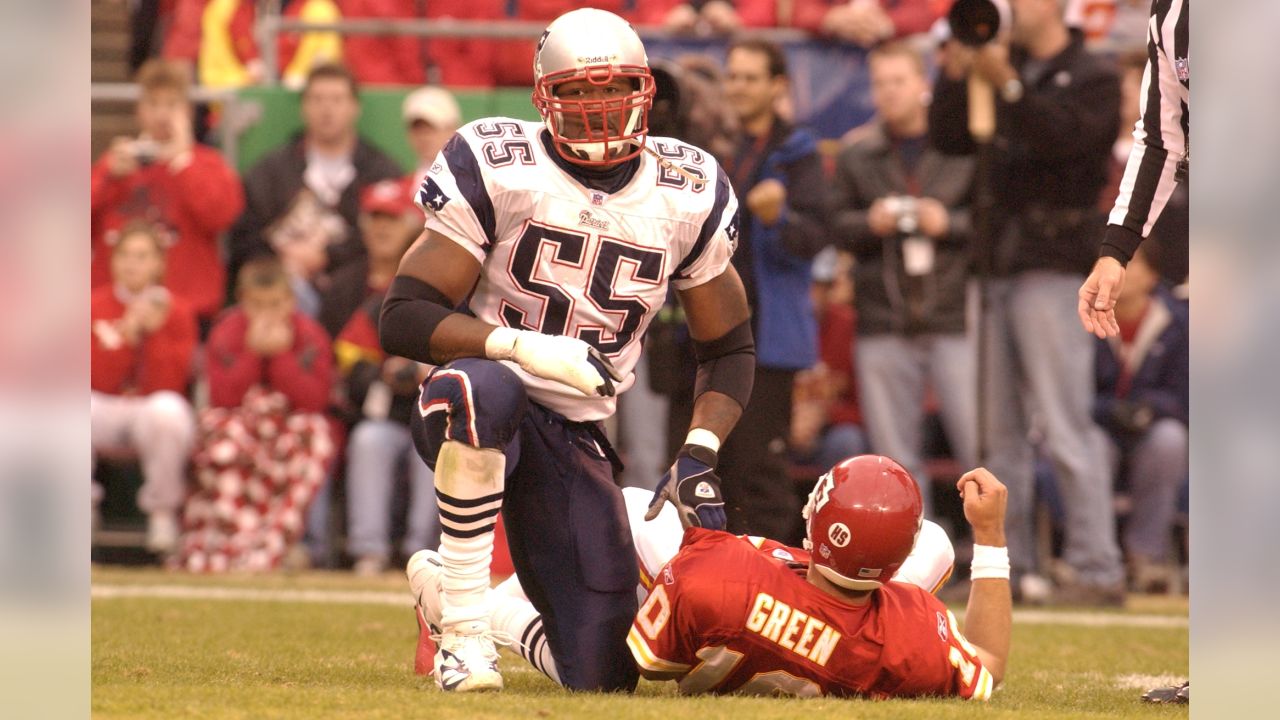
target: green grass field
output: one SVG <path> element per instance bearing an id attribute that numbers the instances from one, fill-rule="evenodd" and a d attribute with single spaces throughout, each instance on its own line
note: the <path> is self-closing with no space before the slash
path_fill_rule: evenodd
<path id="1" fill-rule="evenodd" d="M 502 660 L 507 689 L 499 695 L 447 696 L 412 671 L 416 627 L 402 575 L 362 581 L 335 572 L 259 578 L 213 578 L 168 574 L 157 570 L 93 569 L 92 704 L 94 718 L 246 718 L 470 719 L 475 718 L 592 718 L 610 720 L 699 718 L 790 718 L 829 715 L 852 718 L 1186 718 L 1186 707 L 1146 706 L 1137 699 L 1147 686 L 1184 679 L 1189 671 L 1186 599 L 1135 598 L 1124 613 L 1016 613 L 1010 673 L 988 706 L 971 706 L 955 701 L 860 701 L 676 696 L 674 683 L 643 683 L 634 697 L 566 693 L 509 653 Z"/>

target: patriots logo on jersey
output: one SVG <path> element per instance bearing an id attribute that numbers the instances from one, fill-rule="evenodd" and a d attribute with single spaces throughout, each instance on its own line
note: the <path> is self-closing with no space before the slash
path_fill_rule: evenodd
<path id="1" fill-rule="evenodd" d="M 739 241 L 738 216 L 736 213 L 727 226 L 726 225 L 725 231 L 730 247 L 730 253 L 736 253 Z"/>
<path id="2" fill-rule="evenodd" d="M 422 188 L 419 191 L 419 203 L 424 206 L 428 207 L 437 212 L 441 211 L 450 199 L 441 189 L 432 177 L 428 176 L 424 180 Z"/>

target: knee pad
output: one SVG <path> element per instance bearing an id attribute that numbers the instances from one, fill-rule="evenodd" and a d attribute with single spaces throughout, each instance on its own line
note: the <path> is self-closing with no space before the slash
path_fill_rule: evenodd
<path id="1" fill-rule="evenodd" d="M 505 455 L 501 450 L 476 448 L 459 442 L 444 442 L 441 447 L 436 460 L 435 486 L 438 491 L 451 498 L 468 500 L 478 497 L 502 494 L 505 484 Z"/>
<path id="2" fill-rule="evenodd" d="M 435 370 L 426 382 L 419 400 L 418 415 L 427 426 L 443 421 L 443 439 L 457 441 L 477 448 L 504 449 L 513 438 L 528 407 L 527 395 L 522 382 L 514 372 L 499 362 L 472 358 L 467 358 L 454 361 Z"/>

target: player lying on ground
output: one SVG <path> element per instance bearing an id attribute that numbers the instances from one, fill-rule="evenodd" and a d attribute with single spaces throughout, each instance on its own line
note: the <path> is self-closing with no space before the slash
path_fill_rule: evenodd
<path id="1" fill-rule="evenodd" d="M 628 642 L 643 675 L 652 679 L 678 679 L 681 692 L 858 696 L 954 695 L 985 700 L 1003 675 L 1008 652 L 1011 609 L 1002 528 L 1005 488 L 984 468 L 967 473 L 959 483 L 977 544 L 967 624 L 972 643 L 962 636 L 950 611 L 931 595 L 950 575 L 954 553 L 944 531 L 922 518 L 919 490 L 905 470 L 887 457 L 861 456 L 840 463 L 817 482 L 805 511 L 810 552 L 765 539 L 690 528 L 677 548 L 677 514 L 666 510 L 655 523 L 635 523 L 641 577 L 653 587 L 636 618 Z M 521 597 L 515 576 L 493 590 L 493 626 L 506 632 L 511 647 L 552 679 L 559 681 L 536 611 Z M 419 666 L 425 672 L 430 655 L 430 628 L 439 615 L 439 567 L 431 550 L 412 557 L 407 570 L 418 606 L 420 627 Z M 629 511 L 638 513 L 644 502 L 643 491 L 627 490 Z"/>

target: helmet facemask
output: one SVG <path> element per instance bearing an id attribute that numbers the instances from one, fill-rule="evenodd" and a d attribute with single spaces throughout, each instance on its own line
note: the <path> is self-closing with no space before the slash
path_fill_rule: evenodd
<path id="1" fill-rule="evenodd" d="M 642 152 L 648 131 L 648 115 L 655 92 L 654 80 L 647 66 L 602 64 L 547 74 L 536 81 L 533 100 L 552 136 L 557 152 L 568 161 L 587 166 L 607 167 L 630 160 Z M 605 86 L 618 78 L 629 79 L 632 88 L 629 93 L 600 100 L 581 100 L 557 97 L 555 90 L 565 83 L 584 79 L 593 86 Z"/>

